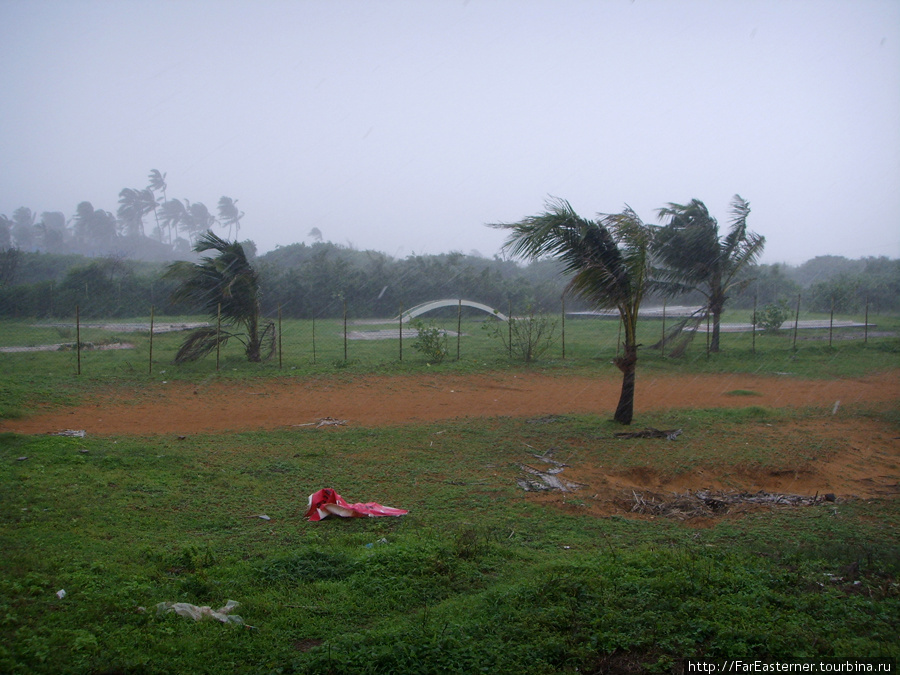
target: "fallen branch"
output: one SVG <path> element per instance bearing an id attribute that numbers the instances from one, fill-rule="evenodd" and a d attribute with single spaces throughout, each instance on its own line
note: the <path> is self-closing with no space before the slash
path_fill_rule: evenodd
<path id="1" fill-rule="evenodd" d="M 660 430 L 653 428 L 648 428 L 641 431 L 635 432 L 620 432 L 613 435 L 617 438 L 629 439 L 636 438 L 665 438 L 668 440 L 674 440 L 683 433 L 681 429 L 673 430 Z"/>
<path id="2" fill-rule="evenodd" d="M 657 495 L 646 496 L 633 490 L 629 502 L 631 511 L 636 513 L 662 516 L 684 520 L 696 517 L 711 517 L 725 515 L 733 511 L 735 507 L 746 505 L 811 506 L 827 502 L 834 503 L 837 498 L 832 494 L 809 496 L 759 491 L 755 493 L 702 490 L 693 493 L 689 491 L 683 494 L 674 494 L 668 498 Z"/>

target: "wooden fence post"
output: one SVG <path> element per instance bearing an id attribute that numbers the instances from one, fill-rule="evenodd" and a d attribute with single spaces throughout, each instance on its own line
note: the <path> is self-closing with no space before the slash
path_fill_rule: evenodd
<path id="1" fill-rule="evenodd" d="M 220 368 L 220 341 L 221 319 L 221 303 L 218 303 L 217 308 L 216 338 L 216 371 L 218 372 Z"/>
<path id="2" fill-rule="evenodd" d="M 511 359 L 512 355 L 512 338 L 513 328 L 512 321 L 513 323 L 512 311 L 511 298 L 508 302 L 508 342 L 508 355 Z"/>
<path id="3" fill-rule="evenodd" d="M 829 347 L 832 348 L 833 330 L 833 326 L 835 303 L 835 299 L 832 293 L 831 300 L 830 316 L 829 327 Z"/>
<path id="4" fill-rule="evenodd" d="M 566 316 L 565 305 L 565 295 L 561 295 L 561 332 L 562 354 L 562 360 L 565 360 L 566 356 L 565 341 L 565 320 Z"/>
<path id="5" fill-rule="evenodd" d="M 456 360 L 459 361 L 461 353 L 461 315 L 462 301 L 460 297 L 458 306 L 457 337 L 457 353 Z"/>
<path id="6" fill-rule="evenodd" d="M 752 346 L 751 350 L 754 355 L 755 353 L 756 332 L 757 322 L 757 313 L 758 293 L 754 295 L 754 301 L 752 319 Z"/>
<path id="7" fill-rule="evenodd" d="M 666 330 L 665 332 L 666 324 L 666 310 L 667 306 L 666 299 L 664 299 L 662 315 L 662 324 L 661 347 L 661 354 L 664 359 L 665 357 L 665 350 Z"/>
<path id="8" fill-rule="evenodd" d="M 865 314 L 864 325 L 865 323 L 864 332 L 864 344 L 867 344 L 868 334 L 868 327 L 869 305 L 869 298 L 866 294 L 865 309 Z"/>
<path id="9" fill-rule="evenodd" d="M 81 375 L 81 349 L 80 326 L 80 306 L 76 303 L 76 343 L 77 365 L 77 375 Z"/>
<path id="10" fill-rule="evenodd" d="M 710 330 L 710 324 L 711 312 L 709 311 L 709 307 L 707 307 L 706 317 L 707 321 L 706 340 L 706 357 L 709 358 L 710 356 L 710 337 L 711 339 Z"/>
<path id="11" fill-rule="evenodd" d="M 153 353 L 153 346 L 154 324 L 154 306 L 151 304 L 150 319 L 149 348 L 149 360 L 148 375 L 152 375 Z"/>

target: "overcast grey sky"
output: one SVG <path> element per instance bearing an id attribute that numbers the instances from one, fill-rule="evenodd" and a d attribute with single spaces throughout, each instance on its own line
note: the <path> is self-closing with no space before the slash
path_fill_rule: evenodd
<path id="1" fill-rule="evenodd" d="M 566 198 L 582 216 L 619 211 L 627 202 L 649 223 L 665 203 L 702 199 L 726 227 L 730 199 L 736 192 L 751 202 L 750 226 L 769 240 L 763 262 L 801 262 L 817 255 L 900 257 L 900 8 L 899 0 L 340 0 L 296 1 L 0 0 L 0 214 L 23 207 L 72 215 L 81 200 L 114 212 L 122 187 L 144 188 L 151 168 L 167 173 L 168 196 L 204 202 L 214 213 L 220 195 L 231 196 L 246 214 L 240 233 L 264 250 L 305 240 L 314 226 L 329 240 L 399 256 L 455 251 L 497 254 L 505 234 L 484 224 L 515 221 L 540 211 L 549 195 Z"/>

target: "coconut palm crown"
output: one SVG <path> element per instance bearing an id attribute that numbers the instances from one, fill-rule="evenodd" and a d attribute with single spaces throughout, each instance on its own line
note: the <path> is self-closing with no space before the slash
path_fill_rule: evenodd
<path id="1" fill-rule="evenodd" d="M 738 278 L 739 272 L 754 263 L 762 253 L 765 245 L 765 237 L 747 230 L 747 218 L 750 212 L 749 202 L 735 194 L 731 204 L 731 226 L 727 235 L 721 239 L 718 224 L 703 202 L 695 199 L 685 205 L 672 203 L 657 211 L 660 220 L 669 220 L 664 226 L 657 228 L 654 238 L 654 252 L 661 266 L 654 273 L 661 286 L 673 295 L 692 290 L 700 291 L 707 298 L 707 310 L 714 320 L 710 351 L 719 352 L 720 319 L 731 290 L 739 290 L 752 280 Z"/>
<path id="2" fill-rule="evenodd" d="M 551 256 L 562 262 L 565 273 L 571 275 L 567 290 L 587 300 L 599 308 L 616 308 L 621 316 L 624 332 L 624 355 L 614 361 L 623 374 L 623 388 L 614 418 L 618 422 L 628 425 L 632 421 L 637 357 L 636 327 L 640 305 L 650 285 L 650 248 L 652 231 L 629 206 L 617 214 L 602 214 L 594 221 L 580 217 L 566 200 L 552 199 L 547 202 L 545 212 L 514 223 L 491 225 L 511 231 L 503 249 L 513 256 L 533 260 Z"/>
<path id="3" fill-rule="evenodd" d="M 208 230 L 193 247 L 195 252 L 218 251 L 216 257 L 204 257 L 197 263 L 178 261 L 168 267 L 166 277 L 181 282 L 172 295 L 173 301 L 189 303 L 200 307 L 212 317 L 221 318 L 229 330 L 223 331 L 214 327 L 206 327 L 195 331 L 186 338 L 175 358 L 176 363 L 199 359 L 234 337 L 244 344 L 248 360 L 258 362 L 272 354 L 274 346 L 274 324 L 269 321 L 260 326 L 260 295 L 258 275 L 248 260 L 240 243 L 226 241 Z"/>

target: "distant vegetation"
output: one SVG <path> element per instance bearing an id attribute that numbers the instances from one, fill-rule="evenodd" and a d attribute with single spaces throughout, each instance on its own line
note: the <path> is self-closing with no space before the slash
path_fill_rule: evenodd
<path id="1" fill-rule="evenodd" d="M 228 238 L 238 238 L 243 214 L 237 207 L 237 200 L 224 196 L 219 199 L 215 215 L 201 202 L 192 202 L 188 199 L 169 199 L 167 193 L 166 175 L 155 169 L 149 173 L 147 188 L 123 188 L 119 194 L 116 213 L 97 208 L 89 201 L 80 202 L 71 216 L 55 211 L 38 213 L 25 206 L 16 209 L 10 216 L 0 213 L 0 252 L 13 248 L 26 252 L 42 252 L 54 254 L 80 254 L 92 257 L 110 257 L 157 261 L 164 261 L 191 256 L 191 249 L 205 232 L 216 226 L 226 229 Z"/>
<path id="2" fill-rule="evenodd" d="M 557 312 L 566 283 L 558 263 L 549 259 L 524 265 L 498 258 L 488 259 L 456 252 L 434 255 L 414 255 L 399 260 L 377 251 L 362 251 L 328 242 L 285 246 L 253 259 L 260 275 L 262 314 L 273 317 L 281 306 L 285 318 L 339 317 L 346 300 L 348 315 L 355 318 L 387 317 L 426 301 L 448 297 L 474 299 L 506 312 L 508 307 Z M 77 303 L 83 316 L 125 317 L 146 316 L 153 304 L 158 314 L 195 314 L 198 308 L 170 302 L 176 283 L 163 277 L 167 265 L 111 256 L 93 258 L 83 255 L 28 252 L 13 248 L 0 252 L 0 316 L 44 318 L 71 316 Z M 829 312 L 833 295 L 838 313 L 863 313 L 867 296 L 871 312 L 900 312 L 900 260 L 878 257 L 853 260 L 838 256 L 822 256 L 798 266 L 757 264 L 744 270 L 741 276 L 749 280 L 747 287 L 728 301 L 732 309 L 751 309 L 756 295 L 759 307 L 784 300 L 793 305 L 801 292 L 805 310 Z M 667 300 L 671 304 L 704 304 L 705 298 L 698 293 Z M 567 298 L 566 310 L 588 309 L 576 299 Z M 646 306 L 662 304 L 661 297 L 645 300 Z"/>
<path id="3" fill-rule="evenodd" d="M 222 195 L 213 214 L 202 202 L 168 198 L 166 174 L 152 169 L 146 187 L 121 189 L 116 213 L 95 208 L 89 201 L 79 202 L 70 218 L 60 212 L 36 213 L 23 205 L 9 216 L 0 214 L 0 317 L 71 317 L 77 304 L 83 317 L 116 317 L 147 316 L 152 305 L 159 314 L 191 314 L 199 308 L 170 300 L 177 283 L 164 277 L 166 264 L 174 260 L 197 260 L 192 248 L 213 226 L 221 229 L 228 240 L 239 241 L 242 214 L 235 199 Z M 345 311 L 353 318 L 387 317 L 428 300 L 461 297 L 482 302 L 503 311 L 557 312 L 568 280 L 561 274 L 562 264 L 553 260 L 536 260 L 526 266 L 497 257 L 491 259 L 454 252 L 397 259 L 377 251 L 361 251 L 322 240 L 321 231 L 311 229 L 312 244 L 298 243 L 280 247 L 257 258 L 253 241 L 240 242 L 260 278 L 262 315 L 274 317 L 281 308 L 284 316 L 296 318 L 337 317 Z M 838 256 L 820 256 L 800 265 L 743 265 L 725 292 L 730 309 L 747 309 L 785 301 L 793 303 L 801 292 L 806 311 L 836 311 L 840 313 L 862 313 L 867 300 L 873 312 L 900 312 L 900 261 L 878 256 L 854 260 Z M 713 289 L 696 282 L 697 290 L 667 299 L 670 304 L 707 305 Z M 663 230 L 680 226 L 692 207 L 671 204 L 671 222 Z M 591 309 L 583 299 L 567 298 L 567 310 Z M 645 304 L 663 304 L 662 295 L 645 297 Z M 715 220 L 707 217 L 705 230 L 715 231 Z"/>

